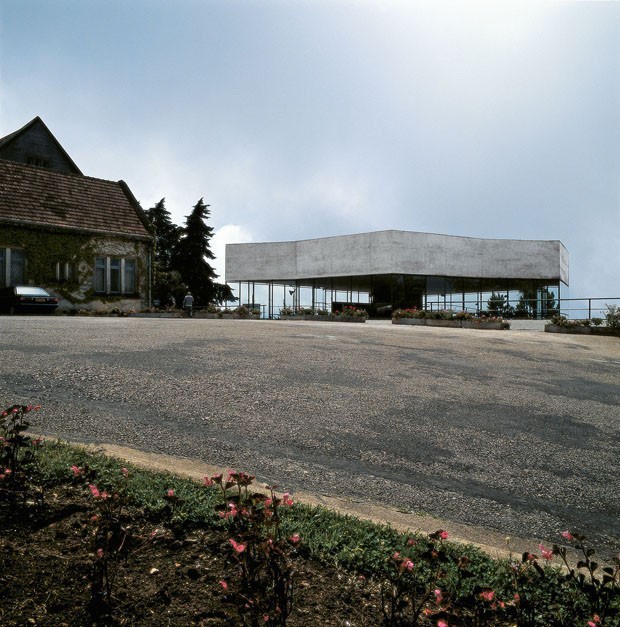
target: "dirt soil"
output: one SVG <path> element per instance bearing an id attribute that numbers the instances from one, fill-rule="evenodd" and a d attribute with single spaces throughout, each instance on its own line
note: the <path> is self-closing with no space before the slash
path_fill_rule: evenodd
<path id="1" fill-rule="evenodd" d="M 113 589 L 112 619 L 88 610 L 91 597 L 89 578 L 95 562 L 91 530 L 92 498 L 73 486 L 56 488 L 47 498 L 47 506 L 41 514 L 16 508 L 3 501 L 0 506 L 0 622 L 3 626 L 30 625 L 76 626 L 109 624 L 120 625 L 239 625 L 243 623 L 219 582 L 230 579 L 234 568 L 229 560 L 230 549 L 224 529 L 189 530 L 177 537 L 161 526 L 161 521 L 150 520 L 134 512 L 132 516 L 133 547 L 119 565 Z M 365 582 L 356 576 L 317 563 L 299 554 L 293 557 L 295 573 L 294 609 L 287 625 L 381 625 L 378 598 Z M 159 533 L 152 539 L 148 538 L 157 527 Z"/>

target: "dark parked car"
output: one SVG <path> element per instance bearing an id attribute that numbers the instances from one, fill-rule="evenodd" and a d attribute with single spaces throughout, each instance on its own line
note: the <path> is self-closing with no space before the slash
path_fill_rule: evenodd
<path id="1" fill-rule="evenodd" d="M 0 311 L 11 314 L 18 313 L 40 313 L 51 314 L 58 308 L 58 299 L 52 296 L 46 291 L 40 287 L 24 286 L 12 286 L 10 287 L 0 288 Z"/>

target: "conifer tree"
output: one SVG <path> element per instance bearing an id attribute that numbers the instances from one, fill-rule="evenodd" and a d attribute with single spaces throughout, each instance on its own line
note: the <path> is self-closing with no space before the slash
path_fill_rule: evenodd
<path id="1" fill-rule="evenodd" d="M 146 214 L 155 231 L 155 249 L 154 260 L 159 266 L 159 270 L 163 272 L 171 270 L 174 253 L 178 245 L 181 234 L 181 229 L 176 225 L 172 221 L 170 212 L 165 207 L 165 198 L 162 198 L 155 206 L 147 210 Z"/>
<path id="2" fill-rule="evenodd" d="M 180 274 L 184 282 L 191 291 L 198 304 L 206 305 L 213 300 L 214 292 L 214 279 L 218 276 L 207 260 L 215 259 L 210 247 L 210 242 L 213 235 L 213 227 L 208 226 L 206 221 L 210 215 L 209 205 L 205 204 L 202 197 L 194 207 L 192 211 L 186 218 L 185 226 L 181 228 L 181 236 L 173 258 L 173 266 Z"/>
<path id="3" fill-rule="evenodd" d="M 182 285 L 180 276 L 173 266 L 173 260 L 178 247 L 182 229 L 172 222 L 171 216 L 165 207 L 165 198 L 162 198 L 156 205 L 146 211 L 147 217 L 153 228 L 155 237 L 155 246 L 153 258 L 153 297 L 162 304 L 169 305 L 171 296 L 178 302 L 187 288 Z"/>

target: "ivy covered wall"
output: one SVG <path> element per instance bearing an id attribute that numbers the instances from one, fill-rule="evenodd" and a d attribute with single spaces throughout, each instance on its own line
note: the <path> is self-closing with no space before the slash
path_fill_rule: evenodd
<path id="1" fill-rule="evenodd" d="M 24 250 L 25 261 L 24 278 L 25 283 L 45 287 L 61 298 L 60 308 L 94 308 L 101 309 L 104 304 L 130 299 L 134 300 L 133 305 L 145 306 L 148 295 L 148 263 L 149 243 L 136 240 L 99 236 L 86 233 L 73 233 L 45 231 L 33 228 L 1 225 L 0 230 L 0 247 L 17 248 Z M 136 295 L 111 295 L 103 297 L 95 293 L 93 287 L 94 261 L 97 256 L 114 256 L 135 258 L 137 262 L 137 270 Z M 56 274 L 58 265 L 64 266 L 68 263 L 71 270 L 68 277 Z"/>

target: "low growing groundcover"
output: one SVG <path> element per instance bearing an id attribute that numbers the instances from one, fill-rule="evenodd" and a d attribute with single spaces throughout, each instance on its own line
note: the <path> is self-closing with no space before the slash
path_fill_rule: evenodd
<path id="1" fill-rule="evenodd" d="M 498 561 L 472 547 L 451 543 L 446 529 L 427 536 L 399 533 L 395 529 L 297 503 L 277 487 L 255 492 L 255 478 L 241 471 L 206 478 L 204 485 L 166 473 L 156 473 L 124 465 L 119 460 L 63 443 L 31 440 L 18 431 L 21 442 L 0 474 L 0 625 L 431 625 L 435 626 L 478 625 L 619 625 L 619 563 L 603 568 L 594 563 L 595 555 L 579 534 L 566 532 L 561 544 L 540 550 L 540 555 L 525 554 Z M 582 554 L 578 570 L 561 570 L 545 563 L 553 555 L 569 559 L 569 553 Z M 5 454 L 12 436 L 5 431 Z"/>

